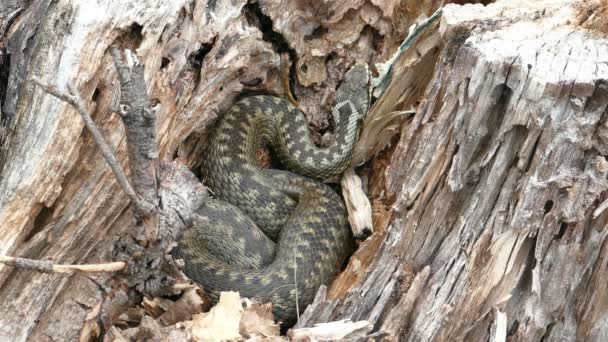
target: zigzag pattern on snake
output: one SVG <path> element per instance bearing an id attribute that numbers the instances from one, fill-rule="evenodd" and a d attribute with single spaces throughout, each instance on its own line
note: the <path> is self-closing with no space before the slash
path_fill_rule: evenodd
<path id="1" fill-rule="evenodd" d="M 185 232 L 173 254 L 185 261 L 184 273 L 201 285 L 212 300 L 217 301 L 220 291 L 237 291 L 243 296 L 264 302 L 272 301 L 274 317 L 288 325 L 295 321 L 297 307 L 301 311 L 313 300 L 318 287 L 331 281 L 351 251 L 352 240 L 347 221 L 347 213 L 341 198 L 328 186 L 312 179 L 325 179 L 341 173 L 348 164 L 368 102 L 366 85 L 368 80 L 367 67 L 358 64 L 346 73 L 344 80 L 336 93 L 332 112 L 335 123 L 335 143 L 324 149 L 315 146 L 310 137 L 304 115 L 288 102 L 273 96 L 253 96 L 239 101 L 225 114 L 212 137 L 201 169 L 204 182 L 218 199 L 207 200 L 198 211 L 192 228 Z M 260 168 L 256 155 L 259 148 L 267 145 L 289 171 Z"/>

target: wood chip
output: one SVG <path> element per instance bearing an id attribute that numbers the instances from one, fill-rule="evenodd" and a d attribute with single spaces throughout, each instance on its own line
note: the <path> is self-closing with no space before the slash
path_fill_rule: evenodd
<path id="1" fill-rule="evenodd" d="M 287 335 L 294 341 L 342 341 L 346 339 L 352 339 L 365 337 L 373 328 L 373 325 L 367 321 L 362 321 L 352 322 L 349 320 L 342 320 L 340 321 L 316 324 L 313 328 L 301 328 L 290 330 Z"/>
<path id="2" fill-rule="evenodd" d="M 373 233 L 372 214 L 371 204 L 367 196 L 363 190 L 361 180 L 352 167 L 345 171 L 341 180 L 342 190 L 348 212 L 348 216 L 353 234 L 356 238 L 363 238 L 372 234 Z"/>

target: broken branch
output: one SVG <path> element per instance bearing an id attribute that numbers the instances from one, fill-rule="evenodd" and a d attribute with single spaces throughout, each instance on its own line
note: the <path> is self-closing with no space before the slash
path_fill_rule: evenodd
<path id="1" fill-rule="evenodd" d="M 69 94 L 63 92 L 53 85 L 46 84 L 37 77 L 32 77 L 31 80 L 46 92 L 67 103 L 74 107 L 78 111 L 82 118 L 85 125 L 91 134 L 96 144 L 100 150 L 104 158 L 112 170 L 119 184 L 123 190 L 135 205 L 137 209 L 140 213 L 150 213 L 153 209 L 152 205 L 140 199 L 129 182 L 123 170 L 119 164 L 114 154 L 96 126 L 84 104 L 84 102 L 75 89 L 70 85 L 68 85 Z"/>
<path id="2" fill-rule="evenodd" d="M 128 155 L 131 168 L 133 185 L 139 195 L 149 203 L 157 204 L 158 174 L 158 153 L 155 128 L 156 114 L 160 106 L 152 103 L 149 98 L 144 75 L 144 67 L 130 50 L 126 50 L 123 59 L 121 51 L 115 46 L 111 46 L 110 51 L 117 71 L 121 86 L 120 112 L 126 131 Z"/>
<path id="3" fill-rule="evenodd" d="M 79 272 L 88 273 L 111 272 L 116 272 L 124 270 L 126 267 L 126 263 L 121 261 L 101 264 L 66 265 L 57 265 L 48 260 L 37 260 L 0 255 L 0 263 L 10 266 L 38 271 L 48 273 L 74 273 Z"/>

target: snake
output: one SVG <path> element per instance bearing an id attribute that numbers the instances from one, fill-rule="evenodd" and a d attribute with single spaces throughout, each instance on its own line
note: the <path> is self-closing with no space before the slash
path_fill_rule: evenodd
<path id="1" fill-rule="evenodd" d="M 184 261 L 183 271 L 191 279 L 202 286 L 204 293 L 214 302 L 218 302 L 221 291 L 238 291 L 241 296 L 261 302 L 271 302 L 273 317 L 284 325 L 291 326 L 304 308 L 312 302 L 319 287 L 328 283 L 335 277 L 353 249 L 354 245 L 343 200 L 331 187 L 321 181 L 340 174 L 348 166 L 369 101 L 367 86 L 369 79 L 367 65 L 357 63 L 347 71 L 336 92 L 331 110 L 334 123 L 334 140 L 328 147 L 322 148 L 314 144 L 304 114 L 291 103 L 276 96 L 260 95 L 245 97 L 238 101 L 223 115 L 210 138 L 201 168 L 202 181 L 215 197 L 206 199 L 196 211 L 191 227 L 183 233 L 172 255 Z M 257 155 L 260 149 L 269 148 L 286 170 L 264 168 Z"/>

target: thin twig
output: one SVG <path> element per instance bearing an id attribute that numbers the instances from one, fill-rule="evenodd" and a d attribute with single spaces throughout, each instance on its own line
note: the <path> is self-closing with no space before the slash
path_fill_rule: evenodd
<path id="1" fill-rule="evenodd" d="M 126 267 L 126 262 L 115 262 L 100 264 L 67 265 L 57 265 L 50 261 L 37 260 L 0 255 L 0 263 L 11 266 L 21 268 L 34 270 L 47 273 L 73 273 L 80 272 L 87 273 L 110 272 L 116 272 L 124 270 Z"/>
<path id="2" fill-rule="evenodd" d="M 601 215 L 608 207 L 608 199 L 603 202 L 595 209 L 593 213 L 593 217 L 594 219 Z"/>
<path id="3" fill-rule="evenodd" d="M 182 292 L 186 291 L 190 289 L 196 288 L 197 286 L 187 283 L 178 283 L 171 286 L 171 289 L 175 291 Z"/>
<path id="4" fill-rule="evenodd" d="M 85 125 L 91 134 L 96 144 L 100 150 L 104 158 L 109 165 L 122 189 L 135 205 L 138 211 L 142 213 L 150 213 L 153 209 L 152 205 L 140 199 L 129 182 L 123 170 L 119 164 L 114 154 L 96 126 L 84 104 L 84 102 L 75 89 L 70 84 L 68 87 L 70 94 L 64 93 L 55 86 L 47 84 L 36 77 L 32 77 L 31 80 L 46 92 L 54 96 L 76 108 L 82 118 Z"/>

